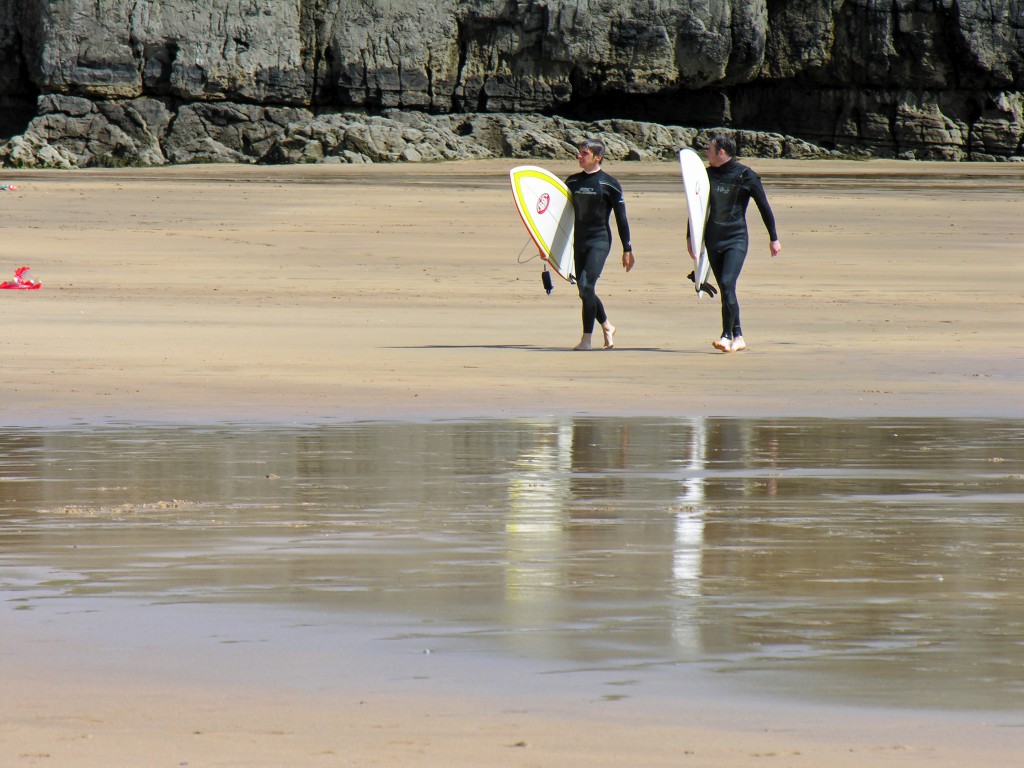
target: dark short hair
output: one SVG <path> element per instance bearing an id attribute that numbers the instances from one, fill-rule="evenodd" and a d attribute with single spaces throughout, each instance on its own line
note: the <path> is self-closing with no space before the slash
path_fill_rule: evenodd
<path id="1" fill-rule="evenodd" d="M 737 148 L 735 140 L 731 135 L 723 133 L 717 133 L 712 136 L 711 141 L 715 145 L 716 149 L 723 151 L 731 157 L 737 156 Z"/>
<path id="2" fill-rule="evenodd" d="M 579 148 L 580 150 L 585 149 L 589 150 L 594 156 L 602 158 L 604 157 L 606 150 L 605 145 L 600 141 L 593 139 L 587 139 L 580 143 Z"/>

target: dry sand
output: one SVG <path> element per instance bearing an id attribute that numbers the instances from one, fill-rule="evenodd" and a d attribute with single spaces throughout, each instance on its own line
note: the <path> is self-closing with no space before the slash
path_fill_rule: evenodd
<path id="1" fill-rule="evenodd" d="M 614 251 L 599 287 L 618 332 L 616 350 L 567 354 L 580 336 L 578 299 L 568 283 L 545 295 L 533 255 L 511 203 L 506 161 L 421 166 L 262 168 L 189 167 L 147 171 L 9 173 L 18 190 L 0 193 L 4 231 L 0 277 L 27 263 L 44 286 L 39 292 L 1 293 L 4 423 L 122 419 L 172 420 L 489 417 L 549 414 L 796 415 L 1021 415 L 1024 311 L 1024 167 L 1013 165 L 751 162 L 763 174 L 777 216 L 784 252 L 772 261 L 756 210 L 750 210 L 752 248 L 739 286 L 748 351 L 724 356 L 709 345 L 720 332 L 720 305 L 693 296 L 682 239 L 684 206 L 674 165 L 609 165 L 626 186 L 638 265 L 625 275 Z M 568 175 L 573 164 L 551 164 L 552 171 Z"/>
<path id="2" fill-rule="evenodd" d="M 187 422 L 510 417 L 546 414 L 762 416 L 913 415 L 1020 417 L 1024 414 L 1024 214 L 1024 170 L 1020 165 L 750 161 L 765 179 L 785 251 L 773 261 L 753 205 L 751 252 L 739 287 L 749 351 L 725 356 L 709 346 L 720 330 L 719 304 L 697 300 L 684 276 L 683 203 L 675 165 L 608 164 L 625 186 L 638 264 L 627 276 L 611 257 L 599 290 L 619 331 L 614 352 L 569 353 L 580 336 L 578 299 L 565 283 L 546 296 L 522 226 L 512 208 L 505 161 L 381 167 L 240 168 L 215 166 L 88 172 L 9 172 L 3 180 L 19 189 L 0 193 L 4 227 L 0 279 L 29 264 L 42 290 L 0 292 L 2 425 L 36 426 L 123 421 Z M 676 701 L 664 709 L 637 701 L 610 708 L 555 698 L 515 700 L 494 696 L 481 679 L 479 695 L 301 695 L 287 690 L 97 676 L 76 663 L 74 642 L 50 640 L 49 659 L 14 663 L 5 646 L 0 704 L 0 764 L 7 766 L 482 766 L 948 766 L 1013 764 L 1024 741 L 1021 718 L 940 713 L 845 713 L 789 708 L 761 712 L 741 702 Z M 545 163 L 560 176 L 575 171 L 574 163 Z"/>

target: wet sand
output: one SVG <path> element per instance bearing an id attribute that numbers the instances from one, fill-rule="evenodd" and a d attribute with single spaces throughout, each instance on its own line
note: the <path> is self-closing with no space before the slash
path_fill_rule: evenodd
<path id="1" fill-rule="evenodd" d="M 4 175 L 19 190 L 0 192 L 5 234 L 0 278 L 26 263 L 43 285 L 41 291 L 0 293 L 3 425 L 39 426 L 132 421 L 211 423 L 515 417 L 543 415 L 872 416 L 1022 416 L 1024 368 L 1022 269 L 1024 174 L 1017 165 L 750 162 L 764 176 L 785 251 L 773 263 L 755 210 L 750 211 L 752 247 L 739 290 L 749 351 L 723 356 L 709 346 L 720 330 L 718 303 L 696 300 L 685 277 L 682 198 L 673 165 L 608 164 L 626 188 L 638 266 L 626 276 L 611 257 L 600 292 L 619 331 L 614 352 L 569 353 L 579 337 L 578 300 L 564 283 L 546 297 L 520 222 L 512 209 L 504 162 L 362 168 L 188 168 Z M 178 674 L 181 665 L 155 666 L 145 647 L 131 646 L 111 673 L 103 644 L 61 633 L 59 612 L 28 621 L 9 604 L 2 615 L 4 644 L 14 637 L 19 662 L 3 664 L 0 753 L 4 765 L 95 766 L 124 765 L 542 765 L 845 766 L 1006 765 L 1019 751 L 1021 722 L 1013 717 L 787 706 L 763 709 L 738 700 L 583 702 L 570 696 L 503 694 L 482 677 L 476 693 L 360 688 L 311 692 L 244 676 L 208 681 Z M 547 164 L 565 176 L 573 164 Z"/>

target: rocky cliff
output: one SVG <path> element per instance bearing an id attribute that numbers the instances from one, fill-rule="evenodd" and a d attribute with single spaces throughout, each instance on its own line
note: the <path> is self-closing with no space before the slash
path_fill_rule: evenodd
<path id="1" fill-rule="evenodd" d="M 455 0 L 0 0 L 0 141 L 0 161 L 14 165 L 59 167 L 205 161 L 280 162 L 412 160 L 467 156 L 559 154 L 582 134 L 609 131 L 618 152 L 630 157 L 663 156 L 713 126 L 739 128 L 746 154 L 829 154 L 946 159 L 1024 159 L 1024 0 Z"/>

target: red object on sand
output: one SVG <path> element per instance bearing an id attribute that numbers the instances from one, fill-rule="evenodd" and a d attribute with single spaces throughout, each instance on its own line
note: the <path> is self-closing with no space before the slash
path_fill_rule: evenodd
<path id="1" fill-rule="evenodd" d="M 0 285 L 0 289 L 19 289 L 23 290 L 30 289 L 37 289 L 41 288 L 41 283 L 32 279 L 29 274 L 29 266 L 23 266 L 15 270 L 15 277 L 13 281 L 3 281 Z"/>

